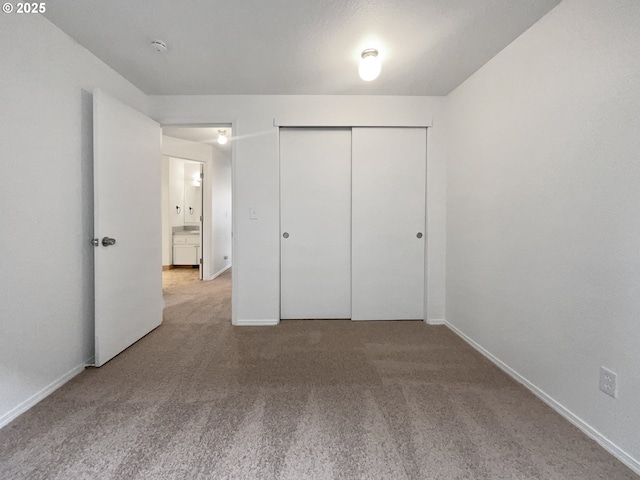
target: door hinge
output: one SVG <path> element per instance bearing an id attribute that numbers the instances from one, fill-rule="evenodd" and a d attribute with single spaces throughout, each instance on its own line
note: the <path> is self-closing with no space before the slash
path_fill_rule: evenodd
<path id="1" fill-rule="evenodd" d="M 201 257 L 199 262 L 201 266 L 203 264 L 203 260 Z"/>
<path id="2" fill-rule="evenodd" d="M 201 214 L 200 218 L 200 222 L 204 221 L 203 220 L 203 216 Z"/>
<path id="3" fill-rule="evenodd" d="M 204 177 L 204 175 L 201 171 L 200 176 L 200 178 L 203 179 Z"/>

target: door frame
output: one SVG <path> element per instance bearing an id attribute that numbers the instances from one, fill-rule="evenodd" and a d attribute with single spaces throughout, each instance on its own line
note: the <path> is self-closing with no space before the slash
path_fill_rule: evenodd
<path id="1" fill-rule="evenodd" d="M 205 166 L 210 165 L 211 160 L 206 161 L 175 155 L 166 155 L 162 152 L 162 156 L 166 156 L 170 159 L 174 159 L 187 161 L 197 163 L 200 165 L 201 181 L 201 210 L 200 231 L 200 250 L 201 252 L 199 258 L 202 260 L 199 264 L 199 280 L 204 280 L 204 272 L 210 261 L 209 255 L 205 256 L 203 247 L 205 235 L 204 223 L 205 213 L 204 209 L 205 201 L 204 203 L 205 195 L 205 182 L 209 180 L 205 173 Z M 213 193 L 210 188 L 210 199 L 212 200 Z M 168 233 L 163 231 L 162 235 Z M 173 250 L 172 252 L 172 260 L 173 258 Z M 165 206 L 161 206 L 163 209 Z"/>
<path id="2" fill-rule="evenodd" d="M 237 132 L 237 119 L 233 118 L 210 116 L 197 117 L 197 119 L 181 118 L 170 119 L 160 122 L 161 128 L 166 127 L 194 128 L 203 127 L 211 128 L 221 126 L 230 127 L 233 132 Z M 231 194 L 232 198 L 231 203 L 232 227 L 231 225 L 232 239 L 231 268 L 237 264 L 237 237 L 234 232 L 237 232 L 236 191 L 236 180 L 237 176 L 236 171 L 237 160 L 236 162 L 237 148 L 232 144 L 231 153 Z M 232 324 L 235 324 L 236 316 L 234 305 L 237 305 L 238 300 L 237 275 L 232 274 L 232 291 L 231 314 Z M 205 263 L 204 250 L 203 250 L 203 268 Z M 211 199 L 213 195 L 213 189 L 211 189 Z M 205 197 L 203 187 L 203 202 Z M 204 209 L 202 210 L 203 216 L 205 215 Z M 211 214 L 210 208 L 206 210 Z"/>
<path id="3" fill-rule="evenodd" d="M 291 115 L 284 114 L 274 120 L 273 124 L 277 131 L 277 150 L 278 172 L 280 168 L 280 152 L 279 148 L 280 138 L 280 129 L 285 128 L 363 128 L 369 127 L 380 128 L 425 128 L 426 132 L 425 187 L 425 229 L 424 234 L 425 238 L 424 245 L 424 275 L 423 322 L 430 324 L 441 324 L 442 320 L 430 321 L 428 317 L 429 313 L 429 304 L 430 298 L 428 294 L 429 282 L 429 257 L 428 253 L 430 232 L 429 231 L 429 206 L 428 202 L 429 190 L 428 186 L 429 176 L 430 130 L 433 126 L 433 119 L 418 119 L 414 121 L 384 122 L 374 121 L 370 122 L 366 121 L 354 122 L 347 119 L 335 121 L 322 118 L 312 118 L 296 113 Z M 281 219 L 279 219 L 279 232 L 282 231 Z M 281 263 L 280 252 L 278 249 L 278 263 Z M 281 278 L 281 270 L 278 277 Z"/>

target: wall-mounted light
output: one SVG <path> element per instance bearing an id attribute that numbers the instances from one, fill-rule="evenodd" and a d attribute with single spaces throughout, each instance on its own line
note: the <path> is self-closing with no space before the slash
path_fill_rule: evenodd
<path id="1" fill-rule="evenodd" d="M 361 55 L 362 59 L 359 66 L 359 74 L 362 79 L 366 81 L 371 81 L 375 79 L 379 76 L 381 69 L 381 65 L 380 60 L 378 56 L 378 50 L 371 48 L 363 51 Z"/>
<path id="2" fill-rule="evenodd" d="M 226 131 L 225 129 L 221 129 L 217 131 L 219 135 L 217 140 L 218 144 L 223 145 L 227 143 L 228 141 L 228 139 L 226 135 Z"/>

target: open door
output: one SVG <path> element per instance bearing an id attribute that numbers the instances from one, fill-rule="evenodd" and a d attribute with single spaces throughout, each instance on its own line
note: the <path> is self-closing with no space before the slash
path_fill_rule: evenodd
<path id="1" fill-rule="evenodd" d="M 161 126 L 147 117 L 96 89 L 93 94 L 94 174 L 95 344 L 95 366 L 102 365 L 162 323 L 161 223 L 160 198 L 161 192 Z"/>

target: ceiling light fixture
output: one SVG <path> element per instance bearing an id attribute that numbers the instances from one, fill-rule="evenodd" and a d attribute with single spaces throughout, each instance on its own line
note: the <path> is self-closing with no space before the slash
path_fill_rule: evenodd
<path id="1" fill-rule="evenodd" d="M 375 79 L 379 76 L 381 69 L 381 65 L 380 60 L 378 57 L 378 50 L 371 48 L 363 51 L 361 55 L 362 59 L 359 66 L 359 74 L 362 79 L 366 81 L 371 81 Z"/>
<path id="2" fill-rule="evenodd" d="M 228 140 L 226 135 L 226 131 L 225 129 L 221 129 L 217 131 L 219 135 L 217 140 L 218 144 L 222 145 L 226 144 Z"/>

